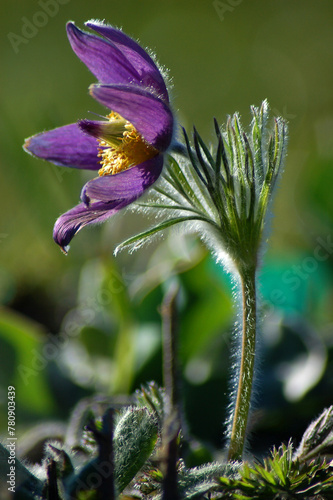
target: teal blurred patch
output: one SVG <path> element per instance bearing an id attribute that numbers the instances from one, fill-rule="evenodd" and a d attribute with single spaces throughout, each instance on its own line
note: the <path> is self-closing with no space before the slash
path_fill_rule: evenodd
<path id="1" fill-rule="evenodd" d="M 329 257 L 329 249 L 330 241 L 323 237 L 319 237 L 312 253 L 308 252 L 295 253 L 283 256 L 273 255 L 265 258 L 262 270 L 259 275 L 259 289 L 264 306 L 269 309 L 276 309 L 287 315 L 311 313 L 315 317 L 322 315 L 329 315 L 329 301 L 333 272 Z M 232 276 L 224 271 L 223 267 L 217 264 L 210 258 L 207 262 L 207 268 L 210 274 L 214 275 L 220 283 L 223 293 L 232 293 L 234 288 Z"/>
<path id="2" fill-rule="evenodd" d="M 332 270 L 328 261 L 320 261 L 316 256 L 315 250 L 312 254 L 301 252 L 289 256 L 281 257 L 271 257 L 266 260 L 262 271 L 259 278 L 260 282 L 260 289 L 263 302 L 269 307 L 273 307 L 281 311 L 286 314 L 305 314 L 310 312 L 315 315 L 325 307 L 325 303 L 328 298 L 331 289 L 332 275 Z"/>

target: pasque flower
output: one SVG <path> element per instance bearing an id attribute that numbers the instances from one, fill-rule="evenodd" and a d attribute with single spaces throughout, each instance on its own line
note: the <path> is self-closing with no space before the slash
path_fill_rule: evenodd
<path id="1" fill-rule="evenodd" d="M 184 130 L 186 149 L 176 158 L 171 157 L 163 173 L 162 180 L 151 189 L 152 199 L 138 205 L 138 209 L 155 215 L 154 226 L 140 234 L 135 235 L 118 246 L 116 251 L 126 247 L 134 249 L 152 238 L 155 234 L 179 223 L 183 224 L 183 231 L 196 231 L 223 265 L 233 274 L 239 304 L 239 320 L 234 331 L 234 377 L 232 383 L 230 414 L 227 424 L 227 435 L 229 442 L 229 461 L 241 461 L 248 428 L 248 416 L 253 404 L 252 389 L 255 369 L 258 321 L 257 281 L 263 247 L 266 239 L 264 229 L 276 182 L 284 164 L 287 140 L 287 123 L 280 117 L 275 118 L 274 125 L 269 122 L 269 107 L 266 99 L 260 107 L 251 106 L 252 120 L 249 132 L 244 132 L 238 112 L 229 118 L 222 130 L 215 119 L 215 128 L 217 143 L 215 152 L 206 145 L 195 128 L 193 132 L 194 148 Z"/>
<path id="2" fill-rule="evenodd" d="M 56 242 L 66 252 L 73 236 L 83 227 L 89 224 L 102 222 L 140 197 L 161 175 L 163 164 L 163 154 L 169 147 L 173 138 L 174 122 L 165 81 L 159 69 L 148 53 L 137 43 L 121 31 L 101 22 L 90 21 L 85 24 L 101 36 L 97 36 L 80 30 L 70 21 L 67 25 L 67 34 L 73 50 L 99 81 L 90 86 L 90 94 L 99 102 L 111 110 L 104 121 L 84 120 L 38 134 L 26 140 L 24 147 L 27 152 L 61 166 L 98 171 L 99 176 L 86 183 L 81 192 L 81 203 L 62 215 L 56 222 L 53 235 Z"/>

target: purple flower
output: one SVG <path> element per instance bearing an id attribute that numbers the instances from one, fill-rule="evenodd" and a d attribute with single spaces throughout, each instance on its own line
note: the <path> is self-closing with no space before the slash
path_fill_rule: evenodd
<path id="1" fill-rule="evenodd" d="M 61 166 L 98 171 L 99 176 L 86 183 L 81 192 L 81 203 L 59 217 L 55 224 L 53 236 L 56 243 L 66 252 L 70 241 L 79 230 L 89 224 L 102 222 L 140 197 L 161 175 L 163 164 L 163 155 L 170 145 L 173 136 L 174 122 L 165 81 L 159 69 L 145 50 L 123 32 L 101 22 L 90 21 L 85 24 L 104 38 L 79 30 L 71 21 L 67 25 L 67 34 L 72 47 L 77 56 L 83 61 L 99 82 L 90 86 L 90 92 L 93 97 L 112 111 L 103 121 L 84 120 L 49 131 L 38 134 L 26 140 L 24 147 L 27 152 Z"/>

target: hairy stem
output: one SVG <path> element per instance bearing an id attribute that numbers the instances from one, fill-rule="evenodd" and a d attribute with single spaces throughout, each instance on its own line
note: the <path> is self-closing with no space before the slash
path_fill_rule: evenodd
<path id="1" fill-rule="evenodd" d="M 255 358 L 256 336 L 256 328 L 257 324 L 256 311 L 256 294 L 255 271 L 255 266 L 249 268 L 241 269 L 240 273 L 242 292 L 242 304 L 243 308 L 242 325 L 242 334 L 241 359 L 236 400 L 232 423 L 229 447 L 228 460 L 233 461 L 241 460 L 244 446 L 251 400 Z"/>
<path id="2" fill-rule="evenodd" d="M 178 321 L 177 308 L 177 300 L 179 292 L 179 288 L 177 284 L 173 283 L 166 294 L 163 301 L 161 310 L 163 322 L 163 376 L 167 399 L 167 403 L 165 411 L 165 419 L 163 423 L 163 436 L 162 440 L 165 454 L 163 468 L 163 491 L 162 500 L 177 500 L 180 498 L 178 490 L 178 481 L 177 462 L 179 457 L 178 440 L 180 429 L 180 411 L 178 385 L 177 348 Z"/>
<path id="3" fill-rule="evenodd" d="M 172 285 L 164 298 L 161 311 L 163 323 L 163 376 L 169 407 L 167 413 L 171 413 L 175 411 L 178 415 L 179 409 L 178 366 L 177 365 L 177 345 L 178 323 L 176 303 L 179 290 L 178 285 L 174 284 Z"/>

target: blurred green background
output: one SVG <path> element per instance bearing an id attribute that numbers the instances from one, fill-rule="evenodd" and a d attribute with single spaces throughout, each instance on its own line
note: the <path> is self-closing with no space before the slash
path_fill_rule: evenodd
<path id="1" fill-rule="evenodd" d="M 35 422 L 66 420 L 78 399 L 97 392 L 126 395 L 150 379 L 161 381 L 161 333 L 159 307 L 171 278 L 180 283 L 180 360 L 185 412 L 191 434 L 217 448 L 223 441 L 223 421 L 228 402 L 229 352 L 233 326 L 231 283 L 195 237 L 184 237 L 180 230 L 166 235 L 164 239 L 131 255 L 124 252 L 113 258 L 115 245 L 150 223 L 129 211 L 100 226 L 82 231 L 74 240 L 66 258 L 52 241 L 54 219 L 77 203 L 81 187 L 91 174 L 59 168 L 26 155 L 21 146 L 27 136 L 89 116 L 88 111 L 105 113 L 86 90 L 95 79 L 72 52 L 65 33 L 65 23 L 72 19 L 80 28 L 87 19 L 103 19 L 119 27 L 155 52 L 160 63 L 169 69 L 173 107 L 180 122 L 189 132 L 194 123 L 205 140 L 213 140 L 213 116 L 222 124 L 230 113 L 240 111 L 245 127 L 250 119 L 249 106 L 268 98 L 273 114 L 283 115 L 289 122 L 290 136 L 286 167 L 276 195 L 269 247 L 264 258 L 261 293 L 265 311 L 260 344 L 262 362 L 258 371 L 257 409 L 254 414 L 252 448 L 258 453 L 293 436 L 297 442 L 309 421 L 333 401 L 332 223 L 333 215 L 333 5 L 331 1 L 196 1 L 184 0 L 161 2 L 142 0 L 106 1 L 66 0 L 38 1 L 16 0 L 1 3 L 0 189 L 0 295 L 2 306 L 0 313 L 0 429 L 6 431 L 6 400 L 8 384 L 17 387 L 17 424 L 22 431 Z"/>

